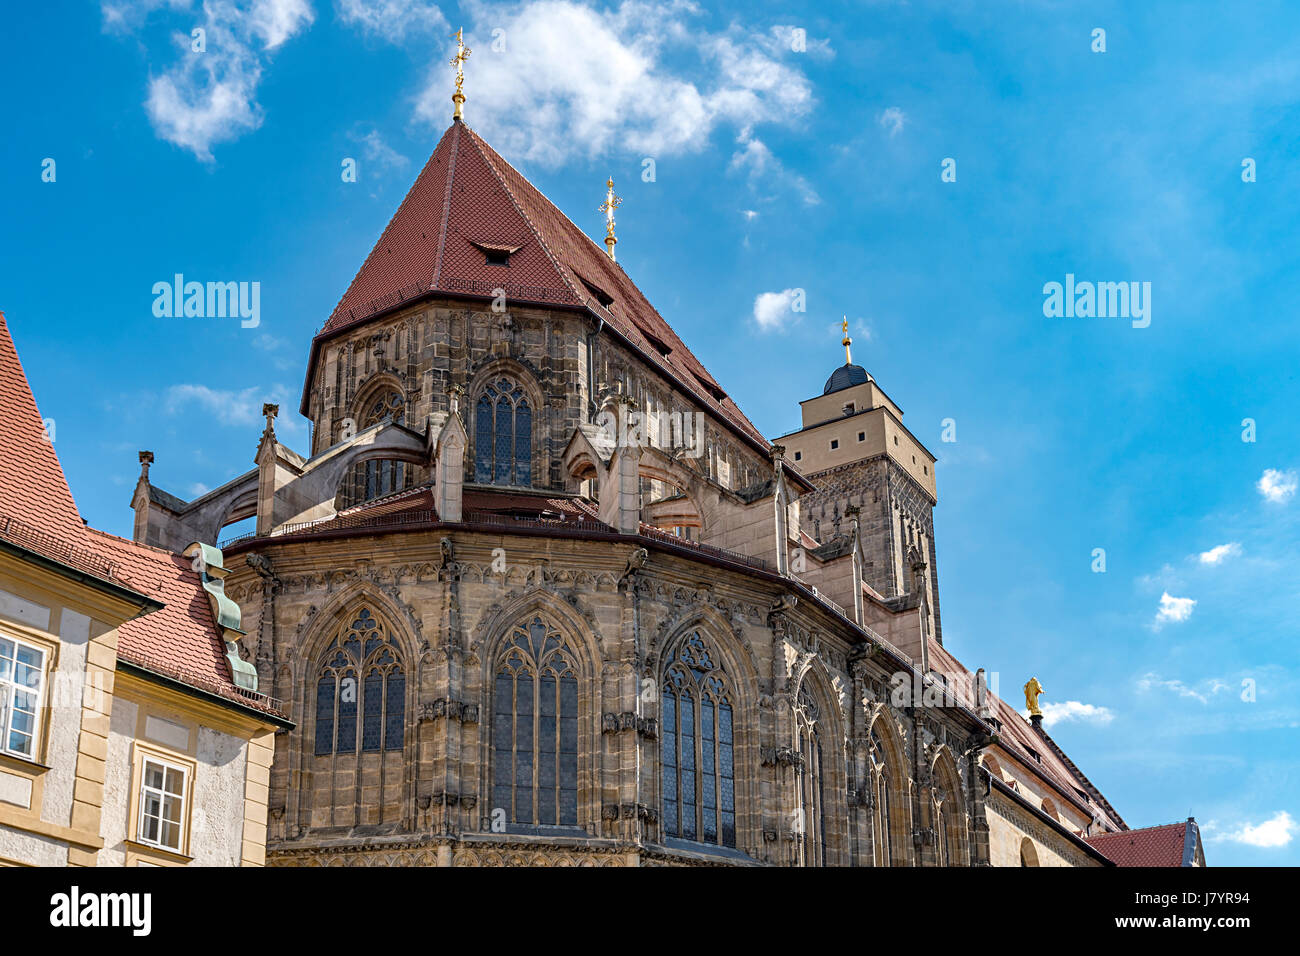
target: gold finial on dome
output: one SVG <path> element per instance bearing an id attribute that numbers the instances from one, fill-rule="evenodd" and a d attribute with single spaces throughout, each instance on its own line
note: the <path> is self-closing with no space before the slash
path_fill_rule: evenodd
<path id="1" fill-rule="evenodd" d="M 845 349 L 846 360 L 846 364 L 852 364 L 850 348 L 852 341 L 848 334 L 848 327 L 847 316 L 844 316 L 842 326 L 843 336 L 842 343 Z"/>
<path id="2" fill-rule="evenodd" d="M 457 54 L 450 62 L 456 69 L 456 90 L 452 97 L 455 107 L 454 120 L 463 120 L 463 106 L 466 99 L 462 90 L 464 75 L 463 69 L 464 61 L 471 55 L 471 50 L 463 45 L 463 30 L 459 29 L 454 36 L 457 41 Z"/>
<path id="3" fill-rule="evenodd" d="M 609 258 L 615 261 L 615 246 L 617 242 L 615 235 L 615 222 L 614 211 L 617 206 L 621 205 L 622 199 L 614 194 L 612 177 L 607 180 L 607 195 L 605 200 L 597 209 L 605 213 L 606 219 L 607 234 L 604 241 L 607 247 Z"/>

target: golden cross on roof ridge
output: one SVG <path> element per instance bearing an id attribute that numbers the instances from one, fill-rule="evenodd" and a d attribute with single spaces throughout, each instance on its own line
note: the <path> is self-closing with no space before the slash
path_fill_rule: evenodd
<path id="1" fill-rule="evenodd" d="M 454 119 L 463 121 L 463 106 L 466 99 L 462 90 L 464 75 L 463 66 L 465 60 L 471 55 L 471 50 L 463 45 L 463 29 L 458 29 L 457 33 L 453 35 L 457 41 L 457 53 L 450 62 L 456 69 L 456 90 L 452 97 L 453 103 L 455 104 Z"/>
<path id="2" fill-rule="evenodd" d="M 607 235 L 605 241 L 610 259 L 615 261 L 615 246 L 617 242 L 615 235 L 615 224 L 614 210 L 622 203 L 622 199 L 615 194 L 613 188 L 613 182 L 612 177 L 607 180 L 607 195 L 605 201 L 598 206 L 598 211 L 604 212 L 606 216 Z"/>

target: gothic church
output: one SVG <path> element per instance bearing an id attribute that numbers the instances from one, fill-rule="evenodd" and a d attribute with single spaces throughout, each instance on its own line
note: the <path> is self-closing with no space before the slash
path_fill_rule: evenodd
<path id="1" fill-rule="evenodd" d="M 603 251 L 461 119 L 455 119 L 312 345 L 300 410 L 313 424 L 305 455 L 279 442 L 271 404 L 252 470 L 191 502 L 154 486 L 147 452 L 134 496 L 136 542 L 171 550 L 217 541 L 223 527 L 255 516 L 256 532 L 223 544 L 226 592 L 242 609 L 241 654 L 295 727 L 278 733 L 269 781 L 267 859 L 270 865 L 775 865 L 824 866 L 1111 865 L 1088 840 L 1128 829 L 1116 810 L 1041 727 L 995 695 L 943 647 L 933 525 L 936 460 L 903 424 L 903 412 L 850 354 L 802 409 L 803 428 L 769 443 L 614 260 L 613 195 Z"/>

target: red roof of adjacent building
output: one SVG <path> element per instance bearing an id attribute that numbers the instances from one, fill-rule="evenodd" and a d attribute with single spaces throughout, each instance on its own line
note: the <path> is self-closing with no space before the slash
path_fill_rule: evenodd
<path id="1" fill-rule="evenodd" d="M 39 412 L 4 316 L 0 311 L 0 413 L 4 422 L 0 435 L 0 536 L 22 547 L 96 577 L 113 580 L 112 568 L 90 547 L 85 530 L 43 420 Z"/>
<path id="2" fill-rule="evenodd" d="M 617 264 L 538 190 L 466 125 L 455 121 L 445 134 L 322 330 L 319 339 L 432 291 L 492 298 L 499 287 L 510 300 L 590 310 L 617 331 L 651 365 L 744 435 L 767 449 L 764 438 Z M 505 266 L 488 264 L 483 250 L 515 249 Z"/>
<path id="3" fill-rule="evenodd" d="M 1200 847 L 1199 829 L 1193 818 L 1182 822 L 1121 832 L 1101 834 L 1085 838 L 1088 843 L 1120 867 L 1177 867 L 1204 864 L 1203 852 Z"/>

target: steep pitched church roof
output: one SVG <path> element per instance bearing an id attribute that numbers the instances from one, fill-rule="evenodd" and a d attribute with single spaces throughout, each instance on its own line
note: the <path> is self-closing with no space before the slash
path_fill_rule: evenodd
<path id="1" fill-rule="evenodd" d="M 616 263 L 515 169 L 461 121 L 451 124 L 319 335 L 316 342 L 383 312 L 433 292 L 490 298 L 502 287 L 510 301 L 589 310 L 604 321 L 650 364 L 765 450 L 768 446 L 765 439 Z M 486 252 L 509 251 L 507 265 L 488 264 Z M 314 355 L 308 371 L 308 390 L 314 370 Z"/>

